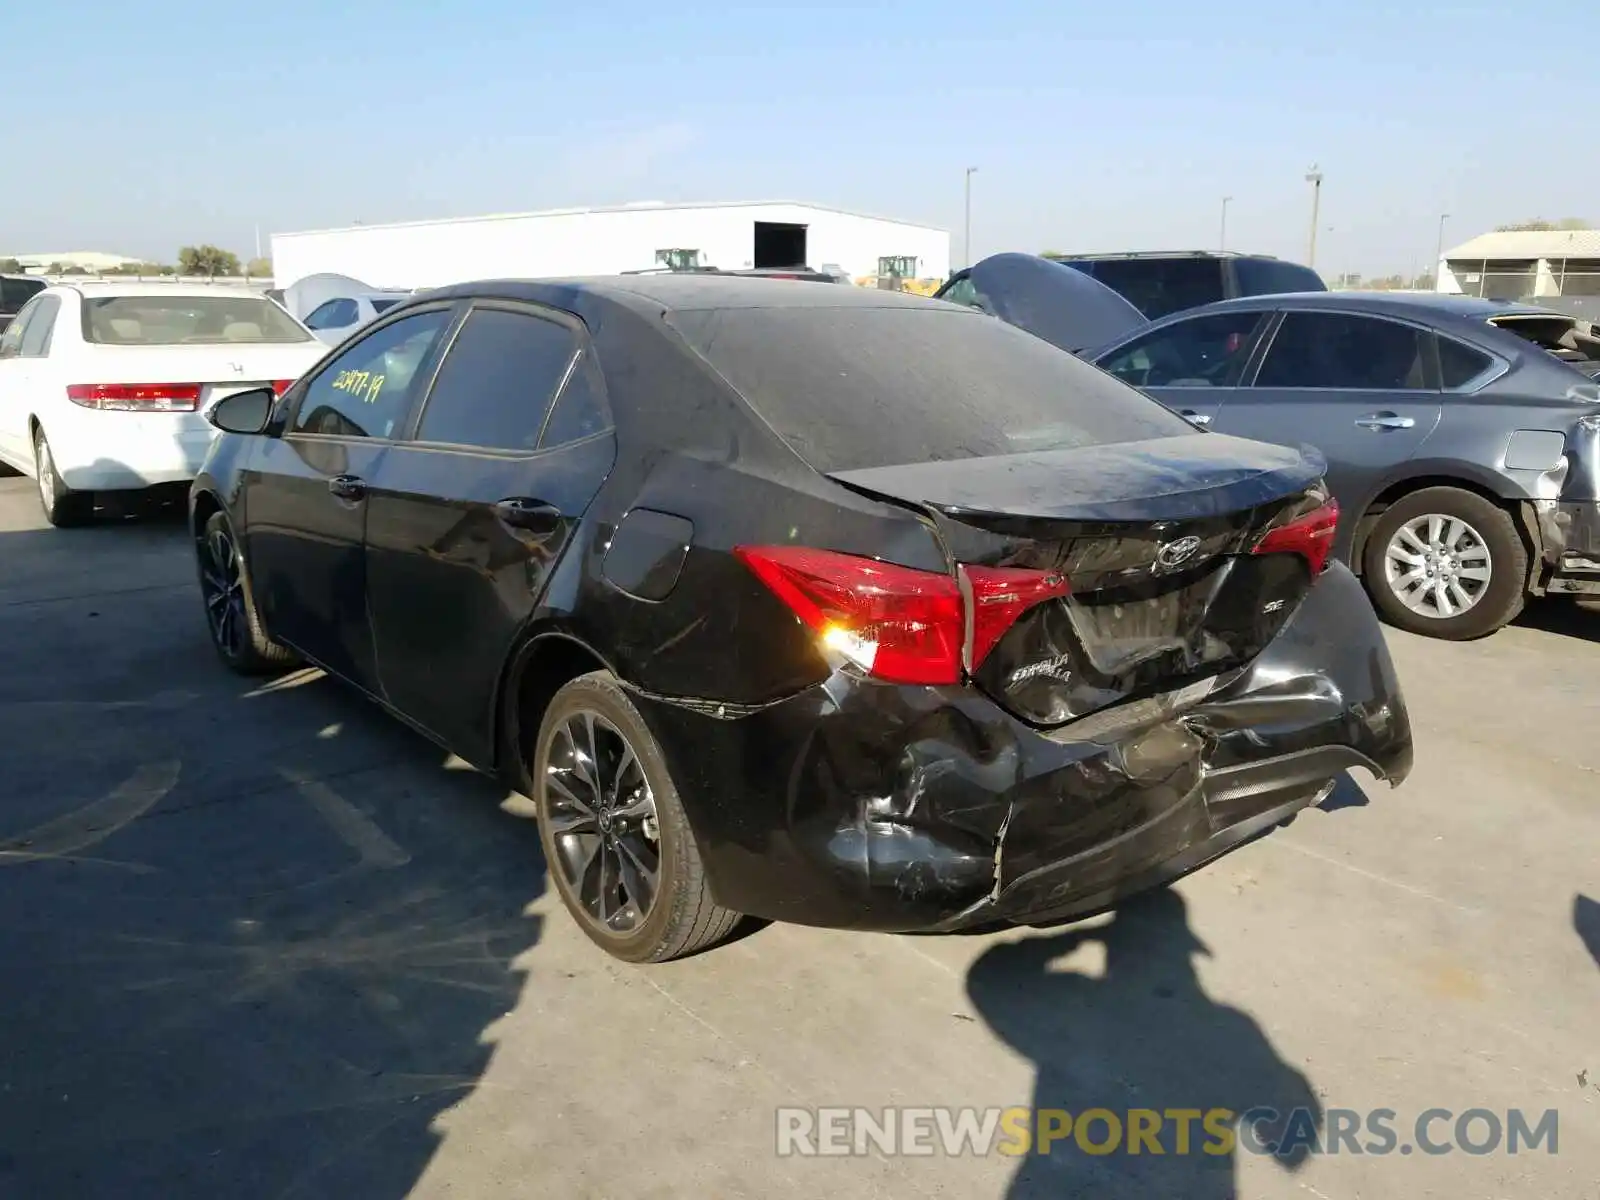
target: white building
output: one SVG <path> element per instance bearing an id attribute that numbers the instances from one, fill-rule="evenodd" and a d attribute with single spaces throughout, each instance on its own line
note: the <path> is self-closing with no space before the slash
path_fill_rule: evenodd
<path id="1" fill-rule="evenodd" d="M 949 274 L 949 234 L 946 230 L 807 204 L 777 202 L 672 204 L 650 202 L 609 208 L 577 209 L 399 223 L 271 235 L 273 274 L 280 287 L 324 271 L 352 276 L 378 288 L 419 288 L 483 278 L 610 274 L 658 267 L 674 261 L 728 269 L 807 266 L 817 269 L 838 268 L 852 277 L 880 275 L 880 259 L 915 259 L 914 278 L 942 279 Z"/>
<path id="2" fill-rule="evenodd" d="M 1600 229 L 1537 231 L 1499 231 L 1482 234 L 1446 252 L 1438 267 L 1436 291 L 1506 300 L 1563 297 L 1600 297 Z"/>

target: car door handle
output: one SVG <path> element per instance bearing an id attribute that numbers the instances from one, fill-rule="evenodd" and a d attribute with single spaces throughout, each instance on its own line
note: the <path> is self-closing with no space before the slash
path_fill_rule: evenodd
<path id="1" fill-rule="evenodd" d="M 356 502 L 363 500 L 367 493 L 367 485 L 361 478 L 351 475 L 341 475 L 328 479 L 328 489 L 333 495 L 341 499 Z"/>
<path id="2" fill-rule="evenodd" d="M 1180 410 L 1180 414 L 1192 423 L 1198 425 L 1206 425 L 1210 423 L 1212 419 L 1210 415 L 1198 413 L 1190 409 Z"/>
<path id="3" fill-rule="evenodd" d="M 1390 412 L 1370 414 L 1357 420 L 1353 423 L 1358 427 L 1372 430 L 1395 429 L 1408 429 L 1414 427 L 1415 419 Z"/>
<path id="4" fill-rule="evenodd" d="M 502 500 L 493 505 L 496 516 L 508 526 L 532 532 L 547 534 L 555 532 L 560 526 L 564 518 L 562 512 L 556 507 L 540 500 L 524 497 L 514 497 Z"/>

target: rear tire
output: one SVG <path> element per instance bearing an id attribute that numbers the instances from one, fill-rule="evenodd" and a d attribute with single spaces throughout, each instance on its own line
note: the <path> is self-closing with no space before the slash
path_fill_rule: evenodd
<path id="1" fill-rule="evenodd" d="M 1388 622 L 1411 633 L 1447 640 L 1470 640 L 1488 635 L 1514 619 L 1525 605 L 1528 553 L 1510 513 L 1477 493 L 1451 487 L 1430 487 L 1403 496 L 1384 512 L 1372 529 L 1363 553 L 1363 578 L 1375 606 Z"/>
<path id="2" fill-rule="evenodd" d="M 51 451 L 43 429 L 38 429 L 34 437 L 35 481 L 45 519 L 54 527 L 61 528 L 81 525 L 92 519 L 94 507 L 93 493 L 75 491 L 67 487 L 56 469 Z"/>
<path id="3" fill-rule="evenodd" d="M 547 867 L 565 906 L 587 936 L 614 957 L 633 963 L 662 962 L 699 952 L 727 938 L 741 917 L 714 902 L 695 840 L 659 746 L 626 693 L 608 671 L 597 671 L 572 680 L 555 693 L 540 724 L 530 760 L 533 794 Z"/>
<path id="4" fill-rule="evenodd" d="M 240 675 L 253 676 L 282 670 L 298 662 L 294 652 L 268 638 L 257 612 L 244 563 L 226 515 L 220 511 L 212 514 L 206 523 L 196 549 L 201 588 L 212 645 L 226 666 Z"/>

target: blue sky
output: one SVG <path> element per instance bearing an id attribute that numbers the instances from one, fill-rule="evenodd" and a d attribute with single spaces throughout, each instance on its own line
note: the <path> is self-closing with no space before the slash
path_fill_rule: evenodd
<path id="1" fill-rule="evenodd" d="M 1599 117 L 1592 69 L 1564 53 L 1557 21 L 1491 2 L 1182 3 L 1160 0 L 1089 4 L 1015 0 L 689 6 L 616 0 L 594 7 L 509 0 L 216 3 L 58 0 L 9 6 L 3 37 L 10 116 L 0 134 L 0 253 L 97 249 L 172 259 L 179 244 L 205 240 L 251 254 L 255 234 L 342 224 L 642 200 L 802 199 L 945 225 L 960 262 L 963 168 L 974 164 L 973 250 L 1213 247 L 1222 197 L 1229 194 L 1229 247 L 1305 258 L 1313 161 L 1325 173 L 1317 265 L 1325 273 L 1425 270 L 1446 210 L 1448 245 L 1507 220 L 1600 216 L 1600 160 L 1561 136 Z"/>

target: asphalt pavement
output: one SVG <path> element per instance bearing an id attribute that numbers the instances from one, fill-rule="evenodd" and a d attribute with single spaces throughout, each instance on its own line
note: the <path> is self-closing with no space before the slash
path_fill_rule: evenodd
<path id="1" fill-rule="evenodd" d="M 1270 836 L 1125 913 L 1065 930 L 951 938 L 879 937 L 771 925 L 696 959 L 645 969 L 611 962 L 575 929 L 548 886 L 529 807 L 314 670 L 257 685 L 225 673 L 209 649 L 182 520 L 159 513 L 66 532 L 43 528 L 29 480 L 0 478 L 0 1197 L 133 1200 L 454 1197 L 1239 1197 L 1600 1198 L 1600 612 L 1549 602 L 1488 641 L 1453 646 L 1390 633 L 1417 732 L 1417 770 L 1397 792 L 1362 778 Z M 778 1108 L 948 1106 L 1130 1110 L 1304 1108 L 1326 1132 L 1349 1111 L 1394 1110 L 1402 1144 L 1426 1110 L 1559 1113 L 1559 1141 L 1530 1151 L 1301 1154 L 1093 1154 L 1066 1139 L 1048 1155 L 905 1155 L 779 1156 Z"/>

